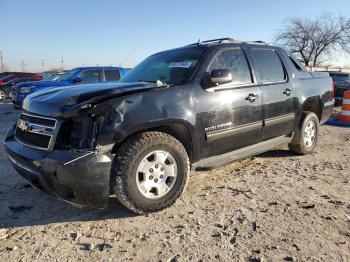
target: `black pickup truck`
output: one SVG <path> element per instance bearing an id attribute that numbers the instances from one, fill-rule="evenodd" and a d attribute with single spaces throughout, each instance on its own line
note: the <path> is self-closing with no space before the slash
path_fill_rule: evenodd
<path id="1" fill-rule="evenodd" d="M 313 153 L 319 134 L 319 125 L 329 119 L 334 102 L 332 95 L 332 80 L 327 73 L 310 73 L 284 49 L 261 42 L 243 42 L 227 38 L 201 42 L 152 55 L 138 65 L 117 83 L 99 83 L 75 86 L 71 88 L 56 88 L 35 93 L 25 99 L 23 104 L 24 112 L 5 138 L 5 147 L 9 160 L 17 171 L 33 185 L 46 192 L 69 202 L 101 208 L 105 207 L 109 196 L 114 193 L 122 204 L 137 213 L 146 213 L 160 210 L 170 206 L 180 197 L 187 183 L 190 170 L 209 169 L 257 154 L 288 143 L 290 149 L 299 154 Z"/>

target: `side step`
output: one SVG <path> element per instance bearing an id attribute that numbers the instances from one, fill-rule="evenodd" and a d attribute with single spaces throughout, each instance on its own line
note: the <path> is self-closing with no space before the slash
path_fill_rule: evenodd
<path id="1" fill-rule="evenodd" d="M 283 136 L 261 142 L 257 144 L 240 149 L 220 155 L 207 158 L 203 159 L 196 163 L 192 164 L 192 170 L 199 171 L 210 170 L 215 168 L 226 164 L 262 153 L 291 142 L 292 138 L 288 136 Z"/>

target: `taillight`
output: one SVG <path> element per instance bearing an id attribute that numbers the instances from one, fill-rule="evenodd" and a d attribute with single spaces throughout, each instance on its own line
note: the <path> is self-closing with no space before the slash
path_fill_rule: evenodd
<path id="1" fill-rule="evenodd" d="M 4 83 L 4 81 L 2 80 L 0 80 L 0 85 L 3 85 Z"/>
<path id="2" fill-rule="evenodd" d="M 332 98 L 336 97 L 335 96 L 335 86 L 333 78 L 332 80 Z"/>

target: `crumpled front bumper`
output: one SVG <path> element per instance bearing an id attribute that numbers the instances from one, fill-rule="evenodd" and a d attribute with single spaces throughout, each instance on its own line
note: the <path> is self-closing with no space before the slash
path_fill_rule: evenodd
<path id="1" fill-rule="evenodd" d="M 54 150 L 50 152 L 36 149 L 24 146 L 14 138 L 14 128 L 12 128 L 7 135 L 4 144 L 6 152 L 11 163 L 18 173 L 34 186 L 48 194 L 79 205 L 103 208 L 107 206 L 108 200 L 110 193 L 110 171 L 112 158 L 109 152 L 102 153 L 92 152 L 79 152 L 68 150 Z"/>

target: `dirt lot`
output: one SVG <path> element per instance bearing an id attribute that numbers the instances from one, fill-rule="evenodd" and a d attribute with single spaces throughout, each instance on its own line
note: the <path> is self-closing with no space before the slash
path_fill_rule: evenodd
<path id="1" fill-rule="evenodd" d="M 276 150 L 208 172 L 193 172 L 186 193 L 173 207 L 164 211 L 146 216 L 137 216 L 122 207 L 115 199 L 111 198 L 109 207 L 105 210 L 81 209 L 51 198 L 29 186 L 12 168 L 6 158 L 2 144 L 6 132 L 10 125 L 16 121 L 18 113 L 13 110 L 11 104 L 0 104 L 0 261 L 74 261 L 78 260 L 91 261 L 118 261 L 122 260 L 147 261 L 324 261 L 350 261 L 350 129 L 326 126 L 322 126 L 320 140 L 315 154 L 308 156 L 296 156 L 284 148 Z"/>

